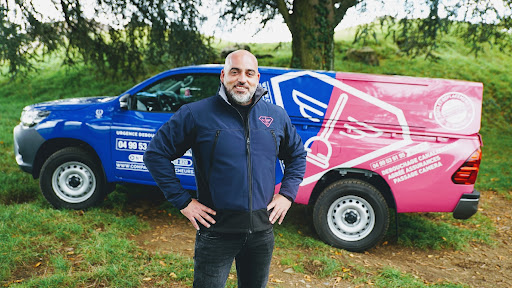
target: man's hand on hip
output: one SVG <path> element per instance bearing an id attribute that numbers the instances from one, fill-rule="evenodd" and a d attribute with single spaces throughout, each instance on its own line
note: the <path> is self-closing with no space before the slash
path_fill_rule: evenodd
<path id="1" fill-rule="evenodd" d="M 279 219 L 278 223 L 281 224 L 285 217 L 287 212 L 291 206 L 292 202 L 282 195 L 278 194 L 274 194 L 272 202 L 267 206 L 267 210 L 269 210 L 273 209 L 273 210 L 270 215 L 269 219 L 272 224 L 274 224 Z"/>
<path id="2" fill-rule="evenodd" d="M 213 224 L 215 224 L 215 220 L 209 215 L 216 215 L 216 211 L 215 211 L 204 205 L 195 199 L 192 199 L 188 206 L 180 210 L 183 215 L 187 217 L 192 224 L 196 230 L 199 230 L 199 225 L 197 222 L 201 223 L 204 226 L 208 228 Z"/>

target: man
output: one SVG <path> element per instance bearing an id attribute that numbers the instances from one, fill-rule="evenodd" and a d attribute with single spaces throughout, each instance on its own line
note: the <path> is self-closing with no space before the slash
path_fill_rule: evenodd
<path id="1" fill-rule="evenodd" d="M 154 179 L 169 201 L 188 218 L 197 231 L 195 248 L 194 287 L 224 287 L 232 264 L 235 259 L 239 287 L 266 287 L 274 243 L 272 226 L 276 221 L 281 224 L 295 197 L 305 171 L 305 151 L 301 140 L 285 111 L 279 107 L 261 100 L 266 91 L 258 84 L 260 76 L 256 57 L 248 51 L 239 50 L 227 55 L 220 77 L 221 82 L 217 95 L 203 100 L 182 106 L 160 129 L 152 140 L 144 156 L 144 162 Z M 197 187 L 197 199 L 193 199 L 180 184 L 171 161 L 180 157 L 190 148 L 192 149 Z M 277 158 L 284 160 L 285 170 L 279 193 L 274 195 L 275 177 L 275 166 Z"/>

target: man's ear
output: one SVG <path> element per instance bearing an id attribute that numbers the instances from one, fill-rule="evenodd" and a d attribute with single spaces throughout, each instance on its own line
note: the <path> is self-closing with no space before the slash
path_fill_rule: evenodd
<path id="1" fill-rule="evenodd" d="M 224 69 L 222 69 L 221 72 L 220 76 L 220 80 L 223 84 L 224 80 L 223 82 L 224 76 Z"/>

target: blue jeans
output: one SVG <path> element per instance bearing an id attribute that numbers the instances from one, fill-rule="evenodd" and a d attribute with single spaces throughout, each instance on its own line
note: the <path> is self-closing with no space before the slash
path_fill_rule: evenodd
<path id="1" fill-rule="evenodd" d="M 270 266 L 274 244 L 274 238 L 273 229 L 269 229 L 265 231 L 249 233 L 222 233 L 210 231 L 198 231 L 196 237 L 194 261 L 194 288 L 224 288 L 234 259 L 235 261 L 239 288 L 253 287 L 261 288 L 266 287 L 268 280 Z"/>

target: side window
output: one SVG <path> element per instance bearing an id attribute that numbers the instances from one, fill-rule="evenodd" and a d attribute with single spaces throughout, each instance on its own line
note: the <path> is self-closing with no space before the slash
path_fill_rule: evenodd
<path id="1" fill-rule="evenodd" d="M 215 95 L 217 91 L 220 81 L 219 74 L 178 74 L 161 80 L 147 87 L 135 94 L 131 106 L 131 110 L 157 112 L 175 112 L 184 104 L 193 102 Z"/>

